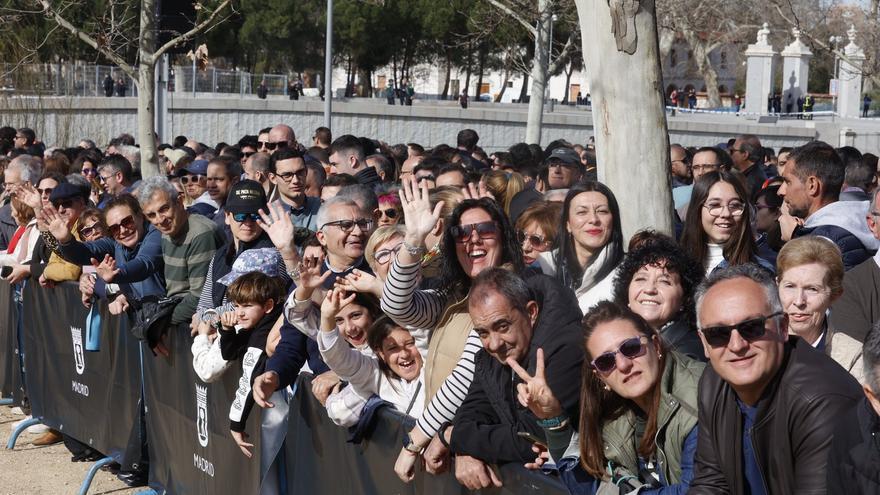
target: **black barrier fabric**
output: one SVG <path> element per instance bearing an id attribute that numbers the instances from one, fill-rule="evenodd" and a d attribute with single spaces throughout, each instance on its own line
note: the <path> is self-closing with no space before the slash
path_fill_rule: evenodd
<path id="1" fill-rule="evenodd" d="M 17 405 L 21 405 L 20 399 L 23 394 L 19 365 L 17 332 L 18 310 L 13 298 L 13 287 L 7 283 L 0 283 L 0 396 L 7 398 L 14 398 Z"/>
<path id="2" fill-rule="evenodd" d="M 110 316 L 105 307 L 101 309 L 102 317 L 100 351 L 85 351 L 85 324 L 88 311 L 82 304 L 78 285 L 65 283 L 47 290 L 36 284 L 29 284 L 24 291 L 23 321 L 27 389 L 33 415 L 44 423 L 121 462 L 137 413 L 137 404 L 140 394 L 140 370 L 139 343 L 124 330 L 119 318 Z"/>
<path id="3" fill-rule="evenodd" d="M 255 408 L 250 415 L 247 427 L 249 442 L 254 444 L 252 459 L 246 459 L 232 438 L 229 429 L 228 413 L 241 373 L 241 367 L 238 362 L 226 372 L 220 381 L 209 384 L 202 382 L 193 370 L 189 329 L 181 326 L 169 330 L 166 342 L 171 354 L 169 358 L 152 355 L 148 349 L 144 351 L 144 383 L 147 411 L 146 416 L 150 457 L 150 487 L 160 493 L 203 494 L 251 494 L 259 492 L 260 450 L 259 408 Z"/>
<path id="4" fill-rule="evenodd" d="M 388 408 L 381 409 L 377 414 L 375 427 L 367 439 L 359 445 L 346 443 L 348 431 L 332 423 L 323 408 L 311 393 L 310 376 L 300 375 L 290 407 L 289 427 L 286 444 L 286 456 L 288 491 L 289 495 L 312 494 L 365 494 L 414 494 L 446 495 L 469 493 L 457 481 L 452 473 L 434 476 L 419 471 L 411 484 L 402 483 L 392 470 L 402 444 L 403 433 L 413 427 L 412 419 Z M 538 494 L 567 495 L 567 491 L 557 478 L 530 471 L 519 465 L 507 464 L 501 468 L 502 488 L 480 491 L 486 493 L 505 495 Z"/>

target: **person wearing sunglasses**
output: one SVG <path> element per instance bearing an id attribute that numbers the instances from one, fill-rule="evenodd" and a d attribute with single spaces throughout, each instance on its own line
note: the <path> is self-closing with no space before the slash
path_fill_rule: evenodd
<path id="1" fill-rule="evenodd" d="M 77 231 L 79 215 L 87 208 L 87 201 L 88 189 L 66 182 L 62 182 L 53 189 L 49 197 L 51 205 L 43 208 L 37 212 L 38 228 L 42 228 L 41 237 L 44 247 L 40 248 L 39 241 L 36 249 L 43 249 L 43 255 L 47 252 L 51 253 L 47 258 L 35 256 L 32 260 L 32 275 L 37 276 L 42 287 L 52 287 L 56 283 L 79 279 L 82 271 L 80 265 L 67 261 L 59 255 L 59 249 L 57 240 L 46 228 L 47 223 L 42 214 L 44 212 L 56 212 L 58 229 L 64 229 L 75 237 L 79 235 Z"/>
<path id="2" fill-rule="evenodd" d="M 92 295 L 102 298 L 115 298 L 110 308 L 112 314 L 120 314 L 147 297 L 162 297 L 165 293 L 165 282 L 163 274 L 164 262 L 162 256 L 161 233 L 146 221 L 137 200 L 130 194 L 125 193 L 110 199 L 103 213 L 102 221 L 109 236 L 93 240 L 87 238 L 87 223 L 80 229 L 81 241 L 62 229 L 54 222 L 50 222 L 50 232 L 58 240 L 60 252 L 66 259 L 83 266 L 96 266 L 97 279 L 81 280 L 81 290 L 85 298 L 91 299 Z"/>
<path id="3" fill-rule="evenodd" d="M 538 261 L 544 274 L 555 277 L 560 283 L 573 291 L 578 299 L 581 310 L 585 311 L 598 302 L 612 298 L 613 284 L 616 269 L 623 257 L 623 238 L 619 207 L 613 192 L 604 184 L 594 181 L 585 181 L 574 185 L 569 190 L 563 203 L 562 220 L 557 238 L 556 249 L 538 255 Z"/>
<path id="4" fill-rule="evenodd" d="M 130 192 L 132 183 L 132 166 L 128 159 L 121 155 L 116 154 L 114 155 L 108 155 L 98 167 L 98 174 L 97 178 L 102 186 L 106 194 L 104 201 L 105 202 L 111 197 L 117 196 L 123 193 Z M 104 204 L 98 204 L 99 208 L 104 208 Z"/>
<path id="5" fill-rule="evenodd" d="M 378 207 L 373 211 L 373 215 L 376 220 L 379 227 L 388 226 L 393 226 L 403 222 L 403 218 L 398 191 L 396 188 L 387 188 L 377 194 L 378 203 Z"/>
<path id="6" fill-rule="evenodd" d="M 298 145 L 295 134 L 292 128 L 285 124 L 278 124 L 271 128 L 267 137 L 267 142 L 261 143 L 265 148 L 266 151 L 271 154 L 283 149 L 293 149 L 298 148 Z M 263 151 L 262 147 L 260 151 Z"/>
<path id="7" fill-rule="evenodd" d="M 701 379 L 699 389 L 699 428 L 694 477 L 688 494 L 741 493 L 826 493 L 826 469 L 832 437 L 839 420 L 862 400 L 862 390 L 857 381 L 833 360 L 796 335 L 789 335 L 789 318 L 785 313 L 773 275 L 755 264 L 749 263 L 714 271 L 696 290 L 697 320 L 704 349 L 711 365 Z"/>
<path id="8" fill-rule="evenodd" d="M 556 461 L 564 481 L 571 493 L 592 493 L 608 484 L 623 492 L 684 493 L 693 477 L 693 458 L 697 445 L 697 389 L 705 365 L 669 349 L 647 321 L 623 305 L 604 300 L 592 308 L 582 321 L 584 357 L 581 374 L 581 396 L 579 416 L 569 416 L 545 383 L 558 378 L 539 368 L 532 376 L 524 370 L 517 372 L 525 383 L 518 386 L 520 403 L 531 410 L 543 428 L 550 454 Z"/>
<path id="9" fill-rule="evenodd" d="M 614 301 L 627 307 L 645 320 L 654 331 L 658 333 L 668 348 L 696 360 L 705 361 L 705 355 L 696 329 L 693 299 L 695 289 L 705 276 L 701 265 L 685 254 L 672 238 L 653 232 L 641 233 L 639 244 L 635 247 L 631 245 L 618 270 L 614 285 Z"/>
<path id="10" fill-rule="evenodd" d="M 693 259 L 701 261 L 708 275 L 717 268 L 752 262 L 759 263 L 771 272 L 776 269 L 773 265 L 759 257 L 755 236 L 752 231 L 752 209 L 749 203 L 749 193 L 740 173 L 723 171 L 706 173 L 695 182 L 680 241 L 682 247 Z"/>
<path id="11" fill-rule="evenodd" d="M 208 160 L 195 160 L 185 167 L 180 169 L 176 172 L 175 176 L 185 191 L 185 195 L 189 202 L 188 211 L 208 217 L 212 218 L 220 206 L 211 198 L 207 191 L 207 178 Z"/>
<path id="12" fill-rule="evenodd" d="M 413 176 L 403 181 L 400 195 L 406 221 L 406 232 L 403 245 L 394 259 L 383 289 L 382 306 L 384 312 L 403 327 L 433 328 L 426 365 L 426 396 L 431 402 L 410 435 L 414 447 L 428 447 L 437 460 L 448 457 L 448 448 L 438 441 L 431 443 L 441 425 L 451 420 L 464 398 L 460 392 L 450 391 L 444 382 L 450 379 L 460 379 L 463 387 L 457 390 L 466 390 L 473 375 L 473 360 L 462 375 L 453 378 L 451 374 L 460 361 L 471 355 L 480 345 L 467 310 L 467 301 L 473 279 L 485 269 L 503 266 L 518 274 L 525 270 L 521 250 L 509 221 L 495 201 L 487 198 L 462 200 L 448 217 L 443 217 L 444 200 L 432 205 L 427 184 L 419 184 Z M 430 282 L 443 289 L 420 289 L 419 284 L 427 251 L 426 242 L 427 238 L 437 239 L 435 231 L 442 224 L 443 235 L 438 239 L 441 253 L 437 278 Z M 395 471 L 404 479 L 418 458 L 401 450 Z"/>
<path id="13" fill-rule="evenodd" d="M 523 256 L 523 261 L 526 266 L 536 266 L 538 256 L 542 253 L 550 251 L 555 247 L 562 207 L 559 203 L 542 201 L 534 203 L 524 210 L 516 220 L 516 228 L 517 238 L 521 245 Z"/>

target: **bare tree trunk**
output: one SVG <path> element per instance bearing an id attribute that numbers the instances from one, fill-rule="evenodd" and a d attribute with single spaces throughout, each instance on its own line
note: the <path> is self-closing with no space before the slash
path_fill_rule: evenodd
<path id="1" fill-rule="evenodd" d="M 482 96 L 479 94 L 482 90 L 483 80 L 483 76 L 485 61 L 485 51 L 479 49 L 478 54 L 478 69 L 477 92 L 477 97 Z"/>
<path id="2" fill-rule="evenodd" d="M 155 23 L 157 8 L 157 0 L 143 0 L 140 15 L 139 61 L 138 70 L 138 78 L 135 82 L 138 90 L 138 140 L 140 147 L 141 174 L 144 179 L 159 174 L 158 158 L 156 141 L 154 137 L 155 114 L 154 83 L 155 72 L 156 28 Z"/>
<path id="3" fill-rule="evenodd" d="M 662 92 L 662 81 L 654 0 L 640 0 L 634 13 L 620 9 L 612 13 L 607 0 L 575 0 L 579 16 L 581 32 L 591 34 L 582 38 L 584 59 L 588 64 L 599 173 L 599 177 L 615 194 L 619 204 L 625 240 L 640 229 L 648 227 L 672 235 L 672 204 L 667 125 Z M 639 146 L 633 146 L 633 136 L 638 136 Z"/>
<path id="4" fill-rule="evenodd" d="M 699 39 L 696 33 L 690 31 L 684 33 L 686 39 L 693 51 L 698 70 L 704 80 L 707 90 L 708 108 L 717 108 L 721 106 L 721 98 L 718 86 L 718 75 L 709 57 L 712 48 L 705 42 Z"/>
<path id="5" fill-rule="evenodd" d="M 540 144 L 543 118 L 544 99 L 547 81 L 549 62 L 549 36 L 551 12 L 549 6 L 551 0 L 538 0 L 538 11 L 539 17 L 535 43 L 535 54 L 532 60 L 531 77 L 532 79 L 525 138 L 525 142 L 529 144 Z"/>
<path id="6" fill-rule="evenodd" d="M 570 85 L 571 79 L 574 69 L 574 64 L 570 63 L 566 68 L 565 72 L 566 74 L 566 79 L 564 97 L 561 104 L 568 104 L 570 100 Z"/>
<path id="7" fill-rule="evenodd" d="M 441 95 L 441 100 L 448 100 L 448 95 L 451 77 L 451 60 L 447 50 L 446 71 L 444 85 Z"/>
<path id="8" fill-rule="evenodd" d="M 475 98 L 475 101 L 479 101 L 479 95 L 477 94 L 470 93 L 469 89 L 470 81 L 472 70 L 472 47 L 470 43 L 468 46 L 468 52 L 466 62 L 466 75 L 464 87 L 464 91 L 471 95 Z"/>

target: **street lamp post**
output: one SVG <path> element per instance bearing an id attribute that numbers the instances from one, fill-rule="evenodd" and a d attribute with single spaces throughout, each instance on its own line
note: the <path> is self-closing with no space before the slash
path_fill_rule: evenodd
<path id="1" fill-rule="evenodd" d="M 550 79 L 551 77 L 550 68 L 552 61 L 553 28 L 555 23 L 559 20 L 558 14 L 552 14 L 550 21 L 550 29 L 548 41 L 548 50 L 546 84 L 546 99 L 550 100 Z"/>
<path id="2" fill-rule="evenodd" d="M 326 27 L 325 62 L 324 81 L 324 126 L 331 129 L 332 93 L 332 53 L 333 31 L 333 0 L 327 0 Z"/>

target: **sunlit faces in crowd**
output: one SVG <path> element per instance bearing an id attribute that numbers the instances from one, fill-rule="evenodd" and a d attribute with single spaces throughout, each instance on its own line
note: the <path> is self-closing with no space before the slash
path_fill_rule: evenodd
<path id="1" fill-rule="evenodd" d="M 729 240 L 733 234 L 741 228 L 743 211 L 747 206 L 744 200 L 737 192 L 733 185 L 727 182 L 718 181 L 709 190 L 708 196 L 702 206 L 701 219 L 702 226 L 710 242 L 716 244 L 723 244 Z"/>
<path id="2" fill-rule="evenodd" d="M 330 263 L 337 268 L 341 268 L 352 265 L 355 261 L 363 255 L 367 240 L 372 230 L 372 219 L 362 217 L 360 209 L 356 205 L 345 203 L 330 203 L 327 207 L 327 222 L 321 226 L 317 234 L 318 239 L 327 251 Z"/>
<path id="3" fill-rule="evenodd" d="M 295 199 L 299 199 L 305 194 L 306 182 L 308 171 L 303 157 L 296 157 L 277 161 L 275 165 L 275 173 L 270 176 L 273 183 L 277 186 L 279 194 L 286 198 Z"/>
<path id="4" fill-rule="evenodd" d="M 610 208 L 608 198 L 603 194 L 597 191 L 587 191 L 574 196 L 570 202 L 568 218 L 565 219 L 567 231 L 571 234 L 577 251 L 591 256 L 598 252 L 606 245 L 611 237 L 613 225 L 613 215 Z"/>
<path id="5" fill-rule="evenodd" d="M 475 277 L 482 271 L 487 268 L 498 266 L 502 256 L 502 247 L 500 237 L 500 228 L 487 211 L 481 208 L 477 207 L 466 210 L 461 214 L 459 225 L 452 229 L 456 248 L 456 257 L 465 274 L 471 278 Z"/>
<path id="6" fill-rule="evenodd" d="M 684 292 L 679 274 L 668 269 L 665 263 L 642 266 L 634 275 L 630 283 L 628 293 L 629 307 L 647 321 L 654 328 L 658 328 L 675 317 L 680 312 L 683 300 Z"/>
<path id="7" fill-rule="evenodd" d="M 207 181 L 205 175 L 187 174 L 178 178 L 179 185 L 181 184 L 186 195 L 191 200 L 196 200 L 207 190 Z"/>
<path id="8" fill-rule="evenodd" d="M 384 319 L 370 328 L 368 342 L 378 358 L 385 364 L 391 373 L 406 381 L 411 382 L 419 378 L 423 364 L 423 359 L 415 343 L 415 339 L 410 332 L 388 320 Z"/>
<path id="9" fill-rule="evenodd" d="M 169 196 L 165 191 L 156 191 L 142 207 L 145 218 L 158 230 L 164 235 L 174 237 L 182 228 L 186 223 L 188 217 L 183 205 L 182 198 Z"/>
<path id="10" fill-rule="evenodd" d="M 541 253 L 551 251 L 555 246 L 562 208 L 560 203 L 538 202 L 525 209 L 517 219 L 516 226 L 517 239 L 522 248 L 524 264 L 528 266 L 535 262 Z"/>
<path id="11" fill-rule="evenodd" d="M 37 186 L 37 191 L 40 195 L 41 202 L 43 209 L 51 205 L 50 199 L 49 199 L 52 192 L 60 183 L 54 178 L 50 177 L 45 177 L 40 180 Z"/>
<path id="12" fill-rule="evenodd" d="M 120 204 L 107 209 L 105 215 L 105 221 L 110 235 L 120 244 L 129 249 L 133 249 L 144 236 L 144 220 L 140 213 L 134 213 L 128 205 Z"/>
<path id="13" fill-rule="evenodd" d="M 206 185 L 207 191 L 210 197 L 219 204 L 225 203 L 229 191 L 234 183 L 235 179 L 227 174 L 227 167 L 221 163 L 213 162 L 208 165 L 206 181 Z"/>
<path id="14" fill-rule="evenodd" d="M 469 311 L 474 326 L 474 330 L 480 338 L 484 348 L 492 357 L 505 364 L 509 357 L 520 363 L 528 354 L 534 325 L 538 315 L 538 307 L 536 301 L 530 301 L 524 308 L 514 307 L 511 301 L 496 290 L 489 289 L 481 293 L 479 298 L 470 298 Z"/>

